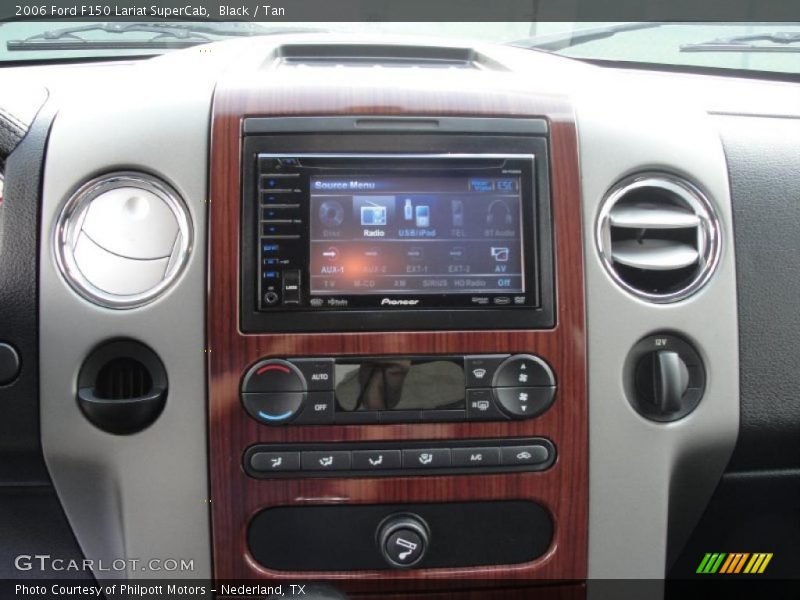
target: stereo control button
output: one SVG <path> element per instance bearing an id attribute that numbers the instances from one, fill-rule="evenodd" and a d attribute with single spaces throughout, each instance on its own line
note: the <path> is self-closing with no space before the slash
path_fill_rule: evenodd
<path id="1" fill-rule="evenodd" d="M 467 421 L 504 421 L 509 418 L 497 407 L 490 389 L 466 389 L 467 413 Z"/>
<path id="2" fill-rule="evenodd" d="M 299 368 L 305 378 L 309 391 L 325 391 L 334 389 L 334 360 L 325 358 L 310 358 L 308 359 L 291 359 L 290 362 Z"/>
<path id="3" fill-rule="evenodd" d="M 502 458 L 502 464 L 505 466 L 521 466 L 545 463 L 550 459 L 550 454 L 548 449 L 542 445 L 531 445 L 527 446 L 513 446 L 501 448 Z"/>
<path id="4" fill-rule="evenodd" d="M 283 272 L 283 304 L 299 304 L 301 297 L 301 275 L 299 269 L 285 269 Z"/>
<path id="5" fill-rule="evenodd" d="M 290 222 L 286 223 L 274 222 L 262 222 L 261 224 L 262 236 L 272 238 L 299 238 L 302 231 L 302 225 Z"/>
<path id="6" fill-rule="evenodd" d="M 493 387 L 548 386 L 556 386 L 555 378 L 551 369 L 545 361 L 537 356 L 521 354 L 510 357 L 498 368 L 493 381 Z"/>
<path id="7" fill-rule="evenodd" d="M 314 425 L 333 424 L 335 412 L 334 405 L 334 395 L 332 391 L 324 392 L 310 392 L 306 400 L 302 411 L 295 420 L 295 424 L 307 425 Z"/>
<path id="8" fill-rule="evenodd" d="M 291 421 L 300 409 L 305 399 L 306 394 L 302 392 L 278 392 L 274 393 L 248 393 L 242 394 L 242 401 L 245 408 L 250 415 L 259 422 L 271 425 L 279 425 Z"/>
<path id="9" fill-rule="evenodd" d="M 464 363 L 465 369 L 467 388 L 486 388 L 491 387 L 495 372 L 497 368 L 509 355 L 484 355 L 482 356 L 467 356 Z"/>
<path id="10" fill-rule="evenodd" d="M 302 392 L 306 390 L 305 380 L 300 370 L 295 366 L 287 361 L 276 359 L 270 359 L 259 362 L 249 370 L 243 381 L 242 391 L 246 393 L 255 392 Z"/>
<path id="11" fill-rule="evenodd" d="M 535 417 L 546 411 L 552 403 L 555 395 L 555 387 L 518 387 L 514 388 L 496 388 L 494 392 L 497 402 L 503 410 L 515 419 L 527 419 Z"/>
<path id="12" fill-rule="evenodd" d="M 485 447 L 483 448 L 454 448 L 451 450 L 452 456 L 452 465 L 455 467 L 473 467 L 496 466 L 500 464 L 500 449 L 496 447 Z"/>

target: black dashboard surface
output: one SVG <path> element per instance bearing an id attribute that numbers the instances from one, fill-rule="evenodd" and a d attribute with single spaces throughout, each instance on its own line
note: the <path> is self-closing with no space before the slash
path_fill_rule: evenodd
<path id="1" fill-rule="evenodd" d="M 800 467 L 800 319 L 797 314 L 800 295 L 800 178 L 800 119 L 787 119 L 727 116 L 716 118 L 728 160 L 736 245 L 740 354 L 741 418 L 739 438 L 729 469 L 737 471 Z M 737 376 L 731 372 L 720 376 Z"/>

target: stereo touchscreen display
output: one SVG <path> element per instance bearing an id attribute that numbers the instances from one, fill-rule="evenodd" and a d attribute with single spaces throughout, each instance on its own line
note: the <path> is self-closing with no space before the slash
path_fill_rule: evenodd
<path id="1" fill-rule="evenodd" d="M 418 151 L 397 154 L 360 152 L 285 153 L 272 151 L 286 140 L 248 137 L 243 150 L 253 158 L 245 163 L 242 214 L 242 279 L 243 327 L 262 331 L 288 328 L 292 330 L 503 328 L 553 325 L 552 238 L 546 140 L 539 138 L 472 138 L 454 136 L 438 138 L 412 137 Z M 327 148 L 346 142 L 385 146 L 381 138 L 355 135 L 328 139 Z M 303 138 L 303 144 L 319 144 L 322 138 Z M 436 145 L 446 145 L 452 152 L 436 152 Z M 270 320 L 267 316 L 278 312 L 285 318 Z M 509 153 L 496 152 L 502 143 Z"/>
<path id="2" fill-rule="evenodd" d="M 524 293 L 526 289 L 522 232 L 521 176 L 517 175 L 478 176 L 463 174 L 428 176 L 395 172 L 390 174 L 358 174 L 312 175 L 309 179 L 310 221 L 309 291 L 312 296 L 386 294 L 399 295 Z"/>

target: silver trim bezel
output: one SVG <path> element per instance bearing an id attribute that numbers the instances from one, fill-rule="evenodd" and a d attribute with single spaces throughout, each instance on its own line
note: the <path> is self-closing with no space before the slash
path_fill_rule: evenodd
<path id="1" fill-rule="evenodd" d="M 722 247 L 722 239 L 720 225 L 717 215 L 712 203 L 698 187 L 679 176 L 661 172 L 643 172 L 622 179 L 609 190 L 602 201 L 596 224 L 595 238 L 597 251 L 604 267 L 615 283 L 629 294 L 652 303 L 663 304 L 678 302 L 691 296 L 700 290 L 710 279 L 715 271 L 720 259 Z M 628 193 L 643 188 L 658 188 L 674 194 L 687 203 L 699 218 L 698 232 L 702 234 L 702 239 L 698 238 L 699 267 L 698 272 L 688 285 L 679 290 L 663 294 L 650 293 L 639 289 L 627 283 L 617 272 L 612 254 L 610 213 L 618 201 Z"/>
<path id="2" fill-rule="evenodd" d="M 58 270 L 63 278 L 75 292 L 90 302 L 106 308 L 122 310 L 145 306 L 161 296 L 177 279 L 184 270 L 191 252 L 193 242 L 191 220 L 187 207 L 179 195 L 171 186 L 151 175 L 133 171 L 123 171 L 103 175 L 84 184 L 67 200 L 56 222 L 54 250 Z M 176 218 L 179 230 L 177 246 L 170 255 L 165 275 L 157 285 L 142 293 L 130 295 L 111 294 L 96 287 L 86 279 L 78 267 L 74 257 L 74 249 L 85 217 L 91 202 L 101 194 L 122 187 L 135 187 L 154 194 L 164 201 Z"/>

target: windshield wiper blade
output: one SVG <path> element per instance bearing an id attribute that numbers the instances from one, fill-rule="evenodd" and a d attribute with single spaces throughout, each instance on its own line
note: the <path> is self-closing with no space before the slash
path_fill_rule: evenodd
<path id="1" fill-rule="evenodd" d="M 680 52 L 800 52 L 800 45 L 795 46 L 791 45 L 800 42 L 800 32 L 775 31 L 777 32 L 758 33 L 721 38 L 699 43 L 685 44 L 680 46 Z M 772 42 L 772 45 L 757 44 L 753 42 Z"/>
<path id="2" fill-rule="evenodd" d="M 88 49 L 95 50 L 159 49 L 177 49 L 190 47 L 215 41 L 210 35 L 219 38 L 236 36 L 243 37 L 289 33 L 317 33 L 326 31 L 318 28 L 294 27 L 266 28 L 252 23 L 233 22 L 223 23 L 159 23 L 137 22 L 130 23 L 118 22 L 107 22 L 60 28 L 43 32 L 21 40 L 13 40 L 6 42 L 7 50 L 11 51 Z M 131 40 L 89 39 L 80 36 L 81 33 L 98 31 L 113 34 L 138 33 L 155 33 L 152 38 Z"/>
<path id="3" fill-rule="evenodd" d="M 605 26 L 581 29 L 538 36 L 512 42 L 510 45 L 533 49 L 552 51 L 557 51 L 569 48 L 585 43 L 612 37 L 618 34 L 637 30 L 657 28 L 671 23 L 663 22 L 628 22 Z"/>

